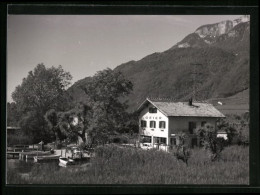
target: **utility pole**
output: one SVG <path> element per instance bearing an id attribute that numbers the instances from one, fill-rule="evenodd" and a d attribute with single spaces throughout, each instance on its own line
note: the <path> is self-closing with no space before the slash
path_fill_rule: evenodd
<path id="1" fill-rule="evenodd" d="M 192 63 L 189 65 L 193 66 L 193 70 L 192 75 L 193 73 L 193 99 L 196 100 L 196 93 L 197 89 L 196 78 L 197 75 L 202 74 L 198 72 L 197 68 L 198 66 L 202 66 L 202 64 L 196 63 Z"/>

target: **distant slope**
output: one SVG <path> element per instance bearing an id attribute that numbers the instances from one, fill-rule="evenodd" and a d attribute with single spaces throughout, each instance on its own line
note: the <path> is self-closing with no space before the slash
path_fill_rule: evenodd
<path id="1" fill-rule="evenodd" d="M 138 61 L 131 61 L 120 65 L 113 70 L 116 71 L 121 71 L 127 78 L 133 82 L 134 86 L 134 90 L 128 97 L 130 108 L 133 111 L 147 96 L 154 97 L 174 98 L 177 100 L 186 100 L 192 96 L 193 86 L 193 68 L 195 67 L 190 64 L 196 63 L 201 64 L 196 70 L 198 73 L 195 80 L 197 89 L 196 100 L 206 100 L 212 98 L 225 98 L 236 94 L 249 88 L 249 46 L 250 24 L 248 15 L 233 21 L 226 21 L 215 24 L 204 25 L 178 43 L 168 50 L 164 52 L 151 54 Z M 75 102 L 84 100 L 84 92 L 79 88 L 87 82 L 89 78 L 85 78 L 77 82 L 68 90 L 73 98 Z"/>
<path id="2" fill-rule="evenodd" d="M 244 113 L 248 111 L 249 111 L 249 89 L 247 89 L 232 96 L 224 98 L 213 98 L 206 100 L 210 103 L 211 103 L 219 110 L 223 113 L 226 114 L 237 114 Z M 218 103 L 219 101 L 220 103 L 220 104 Z"/>

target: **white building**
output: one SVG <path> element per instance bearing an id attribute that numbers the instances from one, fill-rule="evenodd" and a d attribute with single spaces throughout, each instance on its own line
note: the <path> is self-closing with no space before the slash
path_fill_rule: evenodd
<path id="1" fill-rule="evenodd" d="M 147 98 L 139 107 L 137 111 L 139 112 L 139 132 L 142 137 L 146 138 L 146 142 L 150 142 L 152 144 L 159 143 L 163 143 L 167 145 L 176 145 L 176 134 L 183 132 L 189 135 L 188 144 L 191 146 L 199 144 L 194 131 L 197 127 L 202 126 L 206 123 L 210 123 L 216 126 L 216 123 L 218 119 L 225 117 L 222 113 L 217 110 L 213 105 L 206 103 L 192 102 L 192 100 L 188 102 L 183 102 L 155 101 L 151 100 Z"/>

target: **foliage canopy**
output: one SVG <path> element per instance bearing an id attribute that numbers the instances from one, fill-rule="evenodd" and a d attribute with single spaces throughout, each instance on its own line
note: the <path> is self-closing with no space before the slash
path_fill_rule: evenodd
<path id="1" fill-rule="evenodd" d="M 20 126 L 28 136 L 29 134 L 35 142 L 42 139 L 46 141 L 52 139 L 53 135 L 51 131 L 50 133 L 47 128 L 46 122 L 44 118 L 45 113 L 50 109 L 65 110 L 66 108 L 66 98 L 64 95 L 66 89 L 70 83 L 72 77 L 70 73 L 63 70 L 62 66 L 46 68 L 44 64 L 38 64 L 33 71 L 29 72 L 27 77 L 23 79 L 22 84 L 16 87 L 15 91 L 12 93 L 12 97 L 17 107 L 17 111 L 20 117 Z"/>

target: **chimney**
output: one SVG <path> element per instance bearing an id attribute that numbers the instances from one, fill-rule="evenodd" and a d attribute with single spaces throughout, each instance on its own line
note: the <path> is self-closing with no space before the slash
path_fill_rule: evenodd
<path id="1" fill-rule="evenodd" d="M 189 101 L 189 106 L 192 106 L 192 98 L 190 98 Z"/>

